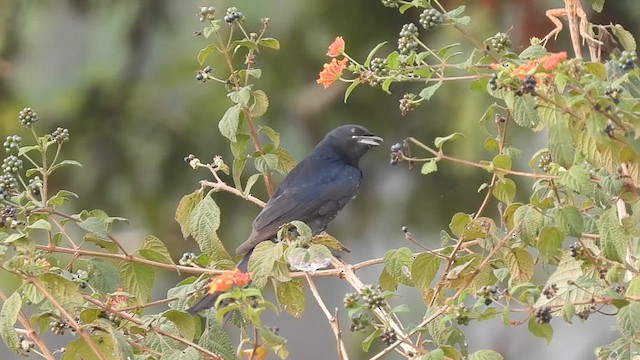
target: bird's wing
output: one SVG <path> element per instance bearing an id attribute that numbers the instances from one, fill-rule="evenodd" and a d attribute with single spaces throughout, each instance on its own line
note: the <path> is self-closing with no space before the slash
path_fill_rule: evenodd
<path id="1" fill-rule="evenodd" d="M 340 166 L 336 165 L 317 169 L 313 172 L 301 171 L 288 177 L 287 181 L 283 183 L 253 222 L 253 230 L 248 240 L 237 248 L 236 253 L 241 255 L 252 249 L 259 243 L 274 236 L 281 225 L 295 220 L 299 220 L 309 224 L 312 228 L 317 227 L 325 227 L 332 220 L 336 213 L 354 197 L 358 190 L 361 180 L 361 170 L 351 166 Z"/>

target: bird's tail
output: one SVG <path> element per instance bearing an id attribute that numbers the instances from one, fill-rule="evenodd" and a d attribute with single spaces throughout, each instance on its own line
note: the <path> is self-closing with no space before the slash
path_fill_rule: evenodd
<path id="1" fill-rule="evenodd" d="M 214 306 L 218 298 L 223 292 L 218 291 L 211 293 L 207 293 L 203 298 L 198 301 L 193 305 L 186 310 L 186 312 L 193 316 L 194 315 L 203 310 L 211 308 Z M 250 250 L 236 266 L 239 271 L 244 273 L 248 271 L 248 266 L 249 258 L 252 252 Z"/>

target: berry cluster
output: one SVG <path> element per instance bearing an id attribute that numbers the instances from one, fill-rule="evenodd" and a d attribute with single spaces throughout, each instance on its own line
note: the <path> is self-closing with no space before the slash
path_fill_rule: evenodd
<path id="1" fill-rule="evenodd" d="M 16 178 L 12 175 L 7 173 L 0 175 L 0 192 L 2 192 L 3 193 L 5 198 L 10 194 L 15 192 L 18 188 L 18 182 Z"/>
<path id="2" fill-rule="evenodd" d="M 72 276 L 72 280 L 78 282 L 81 289 L 85 289 L 87 286 L 88 272 L 83 270 L 79 270 L 74 274 Z"/>
<path id="3" fill-rule="evenodd" d="M 403 55 L 408 55 L 412 52 L 418 47 L 418 42 L 414 39 L 419 35 L 417 25 L 410 23 L 403 25 L 402 29 L 399 34 L 398 45 L 398 52 Z"/>
<path id="4" fill-rule="evenodd" d="M 555 297 L 557 294 L 558 288 L 556 284 L 552 284 L 552 285 L 547 287 L 543 290 L 543 294 L 547 299 L 551 299 Z"/>
<path id="5" fill-rule="evenodd" d="M 209 75 L 212 71 L 214 69 L 210 66 L 207 66 L 203 69 L 198 71 L 195 76 L 196 80 L 203 82 L 205 82 L 209 79 Z"/>
<path id="6" fill-rule="evenodd" d="M 453 313 L 455 316 L 458 325 L 463 325 L 465 326 L 469 324 L 471 319 L 469 316 L 470 310 L 463 304 L 461 304 L 454 308 Z"/>
<path id="7" fill-rule="evenodd" d="M 416 100 L 418 96 L 412 93 L 406 93 L 403 97 L 399 102 L 399 107 L 401 111 L 401 115 L 404 116 L 416 108 L 419 104 L 420 103 Z"/>
<path id="8" fill-rule="evenodd" d="M 391 150 L 390 159 L 390 164 L 392 165 L 396 165 L 402 158 L 404 154 L 403 150 L 404 146 L 400 143 L 395 143 L 397 144 L 392 145 L 390 149 Z"/>
<path id="9" fill-rule="evenodd" d="M 50 322 L 50 329 L 53 334 L 58 335 L 64 335 L 66 329 L 70 329 L 69 325 L 66 322 L 62 321 L 55 320 L 55 321 Z"/>
<path id="10" fill-rule="evenodd" d="M 355 308 L 358 304 L 359 298 L 359 294 L 355 293 L 347 293 L 344 298 L 343 300 L 343 304 L 346 309 L 351 309 Z"/>
<path id="11" fill-rule="evenodd" d="M 187 252 L 183 254 L 179 261 L 179 264 L 185 266 L 192 266 L 193 264 L 193 262 L 196 257 L 196 255 L 192 252 Z"/>
<path id="12" fill-rule="evenodd" d="M 484 297 L 484 302 L 486 306 L 487 306 L 491 305 L 493 301 L 497 301 L 499 298 L 500 293 L 499 295 L 497 288 L 494 286 L 491 287 L 487 286 L 483 286 L 483 287 L 479 289 L 476 293 L 476 295 L 480 297 Z"/>
<path id="13" fill-rule="evenodd" d="M 227 12 L 223 19 L 229 24 L 231 24 L 237 20 L 241 21 L 244 20 L 244 16 L 242 12 L 239 12 L 237 8 L 235 7 L 231 7 L 227 9 Z"/>
<path id="14" fill-rule="evenodd" d="M 374 76 L 369 79 L 370 86 L 375 86 L 380 84 L 380 80 L 379 77 L 383 77 L 389 75 L 389 70 L 387 66 L 387 60 L 382 58 L 373 58 L 370 63 L 370 68 L 371 72 Z"/>
<path id="15" fill-rule="evenodd" d="M 614 88 L 610 86 L 608 86 L 605 92 L 605 96 L 607 96 L 611 98 L 614 104 L 618 104 L 620 102 L 619 95 L 623 92 L 623 88 Z"/>
<path id="16" fill-rule="evenodd" d="M 394 329 L 390 328 L 385 328 L 380 336 L 380 338 L 383 344 L 387 346 L 391 346 L 393 344 L 397 341 L 397 334 Z"/>
<path id="17" fill-rule="evenodd" d="M 501 53 L 507 50 L 511 47 L 511 42 L 509 37 L 506 33 L 500 32 L 499 32 L 491 38 L 491 45 L 494 50 L 499 53 Z"/>
<path id="18" fill-rule="evenodd" d="M 534 95 L 535 94 L 535 90 L 537 83 L 536 79 L 531 75 L 527 74 L 524 78 L 523 82 L 521 86 L 520 92 L 524 94 L 530 94 Z"/>
<path id="19" fill-rule="evenodd" d="M 383 6 L 391 8 L 397 8 L 398 6 L 398 4 L 396 0 L 382 0 L 382 2 Z"/>
<path id="20" fill-rule="evenodd" d="M 69 139 L 69 130 L 65 128 L 59 127 L 57 127 L 57 128 L 51 135 L 54 141 L 55 141 L 60 144 L 68 141 Z"/>
<path id="21" fill-rule="evenodd" d="M 211 6 L 209 7 L 201 7 L 200 6 L 199 11 L 196 15 L 198 16 L 200 22 L 210 21 L 214 20 L 215 7 Z"/>
<path id="22" fill-rule="evenodd" d="M 16 174 L 22 169 L 23 165 L 23 161 L 18 158 L 18 157 L 14 155 L 9 156 L 3 160 L 2 171 L 5 174 Z"/>
<path id="23" fill-rule="evenodd" d="M 363 288 L 360 294 L 360 298 L 364 303 L 364 304 L 368 309 L 372 309 L 382 307 L 384 307 L 386 304 L 384 296 L 382 294 L 382 290 L 379 285 L 374 287 L 369 285 Z"/>
<path id="24" fill-rule="evenodd" d="M 17 220 L 16 213 L 16 208 L 12 206 L 10 206 L 3 208 L 0 212 L 0 227 L 4 227 L 8 224 L 11 228 L 14 228 L 21 223 Z"/>
<path id="25" fill-rule="evenodd" d="M 619 59 L 619 66 L 621 70 L 626 71 L 633 69 L 635 65 L 634 63 L 638 61 L 637 53 L 634 51 L 623 51 Z"/>
<path id="26" fill-rule="evenodd" d="M 100 313 L 98 317 L 105 319 L 106 319 L 111 322 L 115 325 L 117 326 L 121 323 L 121 319 L 119 317 L 112 313 L 108 313 L 103 311 L 103 312 Z"/>
<path id="27" fill-rule="evenodd" d="M 549 172 L 550 166 L 552 162 L 552 158 L 550 153 L 544 153 L 539 157 L 538 162 L 538 168 L 539 168 L 545 172 Z"/>
<path id="28" fill-rule="evenodd" d="M 350 330 L 351 331 L 353 332 L 358 331 L 362 331 L 366 330 L 367 327 L 371 325 L 371 320 L 368 314 L 364 313 L 359 313 L 351 319 Z"/>
<path id="29" fill-rule="evenodd" d="M 420 15 L 420 19 L 419 21 L 423 28 L 430 30 L 434 28 L 443 23 L 443 18 L 442 14 L 435 9 L 431 8 L 432 9 L 427 9 L 423 11 Z"/>
<path id="30" fill-rule="evenodd" d="M 488 83 L 491 90 L 493 91 L 497 90 L 499 86 L 497 80 L 498 80 L 498 76 L 496 73 L 492 73 Z"/>
<path id="31" fill-rule="evenodd" d="M 545 306 L 543 307 L 537 308 L 535 312 L 536 322 L 540 324 L 546 324 L 550 322 L 552 318 L 551 311 L 550 307 Z"/>
<path id="32" fill-rule="evenodd" d="M 32 108 L 29 107 L 25 108 L 19 112 L 19 119 L 22 125 L 23 125 L 28 128 L 32 125 L 39 120 L 37 113 L 32 109 Z"/>
<path id="33" fill-rule="evenodd" d="M 20 146 L 22 141 L 21 137 L 17 135 L 11 135 L 6 137 L 6 141 L 3 144 L 3 146 L 8 153 L 12 151 L 13 149 L 17 150 Z"/>
<path id="34" fill-rule="evenodd" d="M 35 176 L 34 178 L 29 179 L 28 184 L 28 186 L 34 196 L 39 196 L 41 192 L 42 186 L 43 186 L 42 181 L 39 176 Z"/>
<path id="35" fill-rule="evenodd" d="M 585 254 L 584 252 L 584 248 L 582 246 L 579 242 L 575 242 L 574 244 L 569 245 L 569 255 L 577 260 L 579 260 L 583 258 Z"/>

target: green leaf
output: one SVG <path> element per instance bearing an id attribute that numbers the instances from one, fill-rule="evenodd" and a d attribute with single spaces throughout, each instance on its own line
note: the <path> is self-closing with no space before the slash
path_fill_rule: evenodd
<path id="1" fill-rule="evenodd" d="M 440 258 L 430 253 L 424 253 L 417 256 L 412 263 L 411 268 L 411 275 L 414 283 L 420 290 L 427 290 L 431 288 L 431 283 L 434 279 L 440 266 Z"/>
<path id="2" fill-rule="evenodd" d="M 189 219 L 193 210 L 196 206 L 202 199 L 202 190 L 198 189 L 190 194 L 183 196 L 180 201 L 177 207 L 175 215 L 175 219 L 180 226 L 182 234 L 185 239 L 190 235 L 189 223 Z"/>
<path id="3" fill-rule="evenodd" d="M 234 159 L 232 167 L 232 171 L 235 188 L 242 189 L 242 184 L 241 179 L 242 173 L 245 167 L 248 160 L 245 156 L 244 158 L 239 158 Z"/>
<path id="4" fill-rule="evenodd" d="M 472 218 L 469 214 L 461 213 L 463 212 L 457 212 L 452 218 L 449 224 L 450 229 L 455 236 L 460 237 L 464 231 L 467 225 L 471 222 Z"/>
<path id="5" fill-rule="evenodd" d="M 374 340 L 378 339 L 382 333 L 382 329 L 376 329 L 368 335 L 362 342 L 362 347 L 363 351 L 368 352 L 369 349 Z"/>
<path id="6" fill-rule="evenodd" d="M 538 59 L 545 55 L 546 53 L 546 48 L 540 45 L 532 45 L 522 51 L 519 56 L 521 60 L 527 60 Z"/>
<path id="7" fill-rule="evenodd" d="M 517 208 L 513 216 L 514 222 L 514 226 L 521 226 L 520 236 L 523 241 L 528 244 L 534 244 L 537 238 L 538 232 L 543 225 L 543 216 L 539 211 L 529 205 L 525 205 Z"/>
<path id="8" fill-rule="evenodd" d="M 277 148 L 274 153 L 278 158 L 278 165 L 276 169 L 279 172 L 285 174 L 289 173 L 296 165 L 296 162 L 292 155 L 284 148 Z"/>
<path id="9" fill-rule="evenodd" d="M 511 249 L 505 253 L 504 257 L 512 279 L 516 283 L 523 283 L 527 282 L 532 278 L 534 270 L 534 264 L 532 256 L 524 249 L 517 248 L 515 249 Z"/>
<path id="10" fill-rule="evenodd" d="M 541 324 L 537 323 L 535 318 L 531 318 L 528 323 L 528 329 L 534 336 L 544 338 L 548 344 L 551 340 L 553 335 L 553 329 L 550 324 Z"/>
<path id="11" fill-rule="evenodd" d="M 595 76 L 599 79 L 602 80 L 606 80 L 607 76 L 607 72 L 604 65 L 605 64 L 593 62 L 587 62 L 583 64 L 584 69 L 589 73 Z"/>
<path id="12" fill-rule="evenodd" d="M 263 176 L 262 174 L 252 174 L 247 181 L 246 185 L 244 189 L 243 193 L 245 197 L 249 195 L 252 188 L 255 184 L 259 178 Z"/>
<path id="13" fill-rule="evenodd" d="M 261 173 L 270 173 L 278 168 L 279 160 L 278 156 L 274 154 L 269 153 L 259 156 L 254 159 L 254 165 L 257 171 Z"/>
<path id="14" fill-rule="evenodd" d="M 30 152 L 33 151 L 39 150 L 41 148 L 37 145 L 33 145 L 31 146 L 24 146 L 19 148 L 18 152 L 18 156 L 21 156 Z"/>
<path id="15" fill-rule="evenodd" d="M 480 350 L 469 355 L 468 360 L 502 360 L 504 359 L 502 355 L 497 352 L 493 350 Z"/>
<path id="16" fill-rule="evenodd" d="M 108 240 L 109 236 L 108 235 L 109 227 L 108 223 L 104 220 L 97 217 L 89 217 L 82 221 L 77 223 L 78 226 L 83 229 L 94 235 L 98 238 L 104 240 Z"/>
<path id="17" fill-rule="evenodd" d="M 261 46 L 262 46 L 276 50 L 280 50 L 280 44 L 278 40 L 274 38 L 263 38 L 257 43 Z"/>
<path id="18" fill-rule="evenodd" d="M 570 168 L 574 159 L 574 150 L 572 140 L 572 135 L 566 122 L 561 121 L 549 127 L 549 147 L 553 161 L 566 168 Z"/>
<path id="19" fill-rule="evenodd" d="M 301 318 L 304 312 L 305 302 L 305 295 L 303 283 L 298 278 L 293 280 L 276 284 L 276 296 L 279 304 L 289 314 L 296 318 Z"/>
<path id="20" fill-rule="evenodd" d="M 576 165 L 571 167 L 568 171 L 559 173 L 559 185 L 565 186 L 579 194 L 584 195 L 590 195 L 592 191 L 591 190 L 591 178 L 588 170 L 583 166 Z"/>
<path id="21" fill-rule="evenodd" d="M 62 190 L 59 191 L 53 196 L 47 200 L 47 204 L 50 206 L 54 207 L 58 207 L 63 205 L 64 201 L 71 197 L 78 198 L 78 195 L 70 191 Z"/>
<path id="22" fill-rule="evenodd" d="M 624 336 L 632 338 L 633 337 L 640 333 L 640 303 L 636 302 L 633 302 L 628 305 L 620 309 L 617 316 L 617 321 L 618 327 L 620 331 Z"/>
<path id="23" fill-rule="evenodd" d="M 139 252 L 142 257 L 146 259 L 166 264 L 174 264 L 170 254 L 165 244 L 158 238 L 151 235 L 145 237 L 143 245 Z"/>
<path id="24" fill-rule="evenodd" d="M 434 85 L 423 88 L 419 94 L 419 97 L 424 100 L 429 100 L 436 92 L 440 87 L 442 84 L 442 82 L 439 82 L 435 84 Z"/>
<path id="25" fill-rule="evenodd" d="M 202 252 L 209 254 L 215 260 L 230 260 L 231 258 L 218 237 L 217 232 L 220 225 L 220 218 L 221 214 L 218 206 L 211 196 L 206 196 L 194 207 L 189 220 L 189 232 L 194 238 L 198 244 Z"/>
<path id="26" fill-rule="evenodd" d="M 52 227 L 51 228 L 51 224 L 47 221 L 43 219 L 38 219 L 33 223 L 25 227 L 28 229 L 34 229 L 45 230 L 50 231 Z"/>
<path id="27" fill-rule="evenodd" d="M 215 46 L 210 44 L 200 50 L 197 56 L 197 60 L 199 64 L 199 65 L 203 65 L 205 63 L 206 59 L 213 50 L 215 50 Z"/>
<path id="28" fill-rule="evenodd" d="M 83 303 L 84 300 L 78 290 L 78 283 L 70 280 L 60 275 L 49 273 L 38 275 L 37 279 L 49 294 L 59 302 L 62 306 L 78 306 Z"/>
<path id="29" fill-rule="evenodd" d="M 249 86 L 244 86 L 246 87 L 242 87 L 236 91 L 232 91 L 226 95 L 230 98 L 230 100 L 236 104 L 240 105 L 242 107 L 247 107 L 251 98 L 251 87 Z"/>
<path id="30" fill-rule="evenodd" d="M 178 330 L 180 335 L 185 339 L 191 341 L 193 340 L 196 334 L 196 326 L 200 326 L 200 322 L 194 319 L 198 319 L 190 315 L 185 312 L 176 310 L 168 310 L 161 314 L 165 318 L 174 323 Z"/>
<path id="31" fill-rule="evenodd" d="M 82 165 L 80 162 L 73 160 L 64 160 L 52 166 L 49 170 L 51 172 L 61 167 L 66 166 L 71 166 L 82 167 Z"/>
<path id="32" fill-rule="evenodd" d="M 100 258 L 92 258 L 88 263 L 88 281 L 97 292 L 104 294 L 116 291 L 120 287 L 119 276 L 120 276 L 118 270 L 112 263 Z"/>
<path id="33" fill-rule="evenodd" d="M 436 159 L 430 159 L 429 161 L 425 162 L 421 168 L 421 174 L 426 175 L 437 171 L 437 164 L 438 160 Z"/>
<path id="34" fill-rule="evenodd" d="M 3 304 L 0 313 L 0 336 L 8 348 L 17 353 L 20 353 L 20 340 L 18 337 L 15 327 L 22 304 L 21 296 L 18 292 L 14 292 L 11 296 L 9 296 Z"/>
<path id="35" fill-rule="evenodd" d="M 425 355 L 424 355 L 419 359 L 422 360 L 444 360 L 444 353 L 442 349 L 438 348 L 435 349 L 430 351 Z"/>
<path id="36" fill-rule="evenodd" d="M 251 92 L 254 101 L 250 108 L 250 113 L 253 118 L 259 117 L 265 114 L 269 107 L 269 100 L 265 92 L 261 90 L 256 90 Z"/>
<path id="37" fill-rule="evenodd" d="M 272 128 L 268 126 L 262 126 L 259 128 L 259 132 L 261 132 L 266 135 L 276 148 L 278 148 L 280 144 L 280 134 L 277 132 Z"/>
<path id="38" fill-rule="evenodd" d="M 368 68 L 369 68 L 371 60 L 372 60 L 375 55 L 387 42 L 386 41 L 378 44 L 370 51 L 363 65 Z"/>
<path id="39" fill-rule="evenodd" d="M 78 337 L 78 338 L 70 342 L 66 345 L 65 350 L 60 360 L 94 359 L 96 358 L 94 351 L 85 338 Z M 106 333 L 105 334 L 95 335 L 89 335 L 89 338 L 93 344 L 97 347 L 101 354 L 116 354 L 115 350 L 115 346 L 113 342 L 113 338 L 110 334 Z"/>
<path id="40" fill-rule="evenodd" d="M 220 356 L 225 360 L 235 360 L 237 359 L 233 345 L 227 332 L 220 324 L 214 322 L 210 322 L 198 340 L 198 345 L 199 345 Z"/>
<path id="41" fill-rule="evenodd" d="M 345 92 L 344 99 L 343 98 L 344 103 L 346 103 L 350 95 L 360 83 L 361 82 L 357 79 L 354 80 L 350 82 L 352 83 L 348 86 L 348 87 Z M 387 85 L 387 89 L 388 91 L 388 87 Z"/>
<path id="42" fill-rule="evenodd" d="M 120 279 L 123 290 L 131 294 L 135 297 L 138 304 L 143 304 L 149 301 L 151 295 L 151 291 L 155 278 L 155 270 L 149 266 L 137 263 L 122 261 L 119 266 Z"/>
<path id="43" fill-rule="evenodd" d="M 603 254 L 606 258 L 622 263 L 623 259 L 625 258 L 628 241 L 628 236 L 624 231 L 618 220 L 616 210 L 615 208 L 610 208 L 600 215 L 600 218 L 598 222 L 598 227 L 600 235 L 600 241 Z"/>
<path id="44" fill-rule="evenodd" d="M 434 141 L 434 145 L 439 149 L 442 149 L 443 146 L 446 142 L 464 138 L 464 135 L 461 133 L 457 133 L 457 132 L 444 137 L 436 137 Z"/>
<path id="45" fill-rule="evenodd" d="M 556 209 L 554 213 L 557 223 L 560 228 L 563 232 L 569 236 L 579 237 L 583 230 L 584 223 L 582 215 L 578 209 L 573 205 L 568 205 Z"/>
<path id="46" fill-rule="evenodd" d="M 511 170 L 512 162 L 511 158 L 504 154 L 498 154 L 492 159 L 492 163 L 494 167 L 506 170 Z"/>
<path id="47" fill-rule="evenodd" d="M 385 269 L 392 278 L 399 283 L 404 284 L 409 286 L 413 286 L 410 270 L 414 260 L 412 252 L 409 248 L 405 247 L 397 249 L 393 249 L 386 252 L 384 256 L 384 263 Z"/>
<path id="48" fill-rule="evenodd" d="M 515 98 L 513 109 L 513 118 L 516 123 L 522 127 L 531 129 L 536 127 L 539 121 L 538 114 L 536 108 L 536 104 L 535 100 L 533 96 L 524 95 Z"/>
<path id="49" fill-rule="evenodd" d="M 276 262 L 283 256 L 283 247 L 282 243 L 273 243 L 269 241 L 265 241 L 258 244 L 253 251 L 249 260 L 248 269 L 252 274 L 252 282 L 258 289 L 263 288 L 266 284 L 269 276 L 273 270 Z"/>
<path id="50" fill-rule="evenodd" d="M 516 192 L 516 185 L 514 181 L 508 178 L 503 178 L 496 183 L 494 189 L 493 187 L 492 193 L 498 200 L 507 204 L 511 204 L 515 198 Z"/>
<path id="51" fill-rule="evenodd" d="M 590 0 L 592 7 L 594 11 L 600 13 L 603 9 L 605 0 Z"/>
<path id="52" fill-rule="evenodd" d="M 219 129 L 222 135 L 227 138 L 233 142 L 237 141 L 236 140 L 236 135 L 238 131 L 240 120 L 240 104 L 235 104 L 227 110 L 218 124 Z"/>
<path id="53" fill-rule="evenodd" d="M 537 246 L 536 246 L 541 256 L 544 260 L 548 260 L 555 256 L 559 256 L 561 253 L 562 242 L 565 236 L 563 232 L 556 227 L 552 226 L 546 226 L 541 229 Z"/>
<path id="54" fill-rule="evenodd" d="M 631 33 L 625 29 L 622 25 L 616 24 L 612 29 L 613 33 L 618 39 L 620 43 L 626 51 L 636 51 L 637 46 L 636 41 Z"/>

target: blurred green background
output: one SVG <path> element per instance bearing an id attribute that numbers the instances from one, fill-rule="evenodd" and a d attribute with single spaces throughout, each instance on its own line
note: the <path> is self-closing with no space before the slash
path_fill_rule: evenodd
<path id="1" fill-rule="evenodd" d="M 0 138 L 16 133 L 27 139 L 28 132 L 18 123 L 17 114 L 24 106 L 34 107 L 41 119 L 36 128 L 42 135 L 60 126 L 70 129 L 71 142 L 65 145 L 65 155 L 84 164 L 84 168 L 61 170 L 53 180 L 53 187 L 69 189 L 81 196 L 69 211 L 98 208 L 131 220 L 131 225 L 117 227 L 117 236 L 131 243 L 132 248 L 147 234 L 155 234 L 169 245 L 176 261 L 187 250 L 196 251 L 195 242 L 183 240 L 173 216 L 179 198 L 197 188 L 199 180 L 209 175 L 203 170 L 194 171 L 182 161 L 189 152 L 206 161 L 220 154 L 230 163 L 232 159 L 227 140 L 218 133 L 217 122 L 230 104 L 224 89 L 213 82 L 201 83 L 195 80 L 197 51 L 206 45 L 206 39 L 192 35 L 203 27 L 195 15 L 199 5 L 215 6 L 220 17 L 228 6 L 235 6 L 247 16 L 246 28 L 258 31 L 261 17 L 271 18 L 270 35 L 280 40 L 281 51 L 261 50 L 256 66 L 264 71 L 255 88 L 265 90 L 272 106 L 260 121 L 281 132 L 283 144 L 299 161 L 328 130 L 345 123 L 359 123 L 385 138 L 386 143 L 362 160 L 366 180 L 358 197 L 332 224 L 328 230 L 355 251 L 344 258 L 353 262 L 383 255 L 387 249 L 408 246 L 400 229 L 406 224 L 418 240 L 431 247 L 439 246 L 439 235 L 455 212 L 475 212 L 482 197 L 475 190 L 490 177 L 486 172 L 441 162 L 438 173 L 425 177 L 403 165 L 389 166 L 388 147 L 410 135 L 429 143 L 435 138 L 455 131 L 465 133 L 466 139 L 447 145 L 451 154 L 475 161 L 488 157 L 477 122 L 491 100 L 487 94 L 469 92 L 467 82 L 445 84 L 433 99 L 402 118 L 397 105 L 404 92 L 419 92 L 419 85 L 392 85 L 392 96 L 366 86 L 358 87 L 345 105 L 342 101 L 345 85 L 340 83 L 326 90 L 314 82 L 326 59 L 326 48 L 337 35 L 345 37 L 347 52 L 361 61 L 378 42 L 389 41 L 381 54 L 393 51 L 401 25 L 418 20 L 419 11 L 412 10 L 403 15 L 372 0 L 278 1 L 171 1 L 167 0 L 115 1 L 79 0 L 40 1 L 0 0 Z M 473 325 L 467 332 L 472 350 L 491 346 L 510 359 L 555 359 L 591 357 L 592 349 L 616 334 L 609 332 L 610 319 L 603 317 L 569 328 L 558 325 L 552 345 L 545 347 L 542 340 L 531 337 L 524 328 L 507 329 L 497 321 Z M 467 0 L 467 14 L 473 18 L 468 30 L 482 41 L 500 31 L 508 30 L 516 51 L 525 47 L 531 36 L 543 37 L 552 28 L 543 11 L 562 5 L 561 1 Z M 293 359 L 332 359 L 333 341 L 329 328 L 310 299 L 306 317 L 295 321 L 284 315 L 277 319 L 282 335 L 289 339 Z M 231 251 L 248 236 L 251 221 L 260 209 L 229 194 L 217 194 L 216 198 L 222 209 L 221 237 Z M 602 14 L 591 14 L 594 23 L 620 23 L 637 36 L 640 9 L 634 1 L 608 1 Z M 423 41 L 433 47 L 460 41 L 462 51 L 469 51 L 469 44 L 453 29 L 445 27 L 432 32 L 420 31 Z M 531 152 L 545 144 L 545 134 L 520 133 L 512 127 L 511 144 L 525 151 L 520 166 L 524 167 Z M 340 305 L 343 294 L 350 290 L 334 278 L 319 281 L 331 307 Z M 158 297 L 179 278 L 173 276 L 158 277 Z M 569 50 L 567 31 L 551 46 L 556 50 Z M 520 181 L 518 195 L 526 200 L 530 182 Z M 375 282 L 380 269 L 362 272 L 366 280 Z M 253 188 L 257 197 L 266 198 L 261 181 Z M 406 302 L 419 302 L 418 293 L 406 292 Z M 449 10 L 466 2 L 442 1 Z M 219 70 L 222 66 L 213 55 L 207 63 Z M 348 336 L 357 348 L 358 336 Z M 505 332 L 515 333 L 506 344 Z"/>

